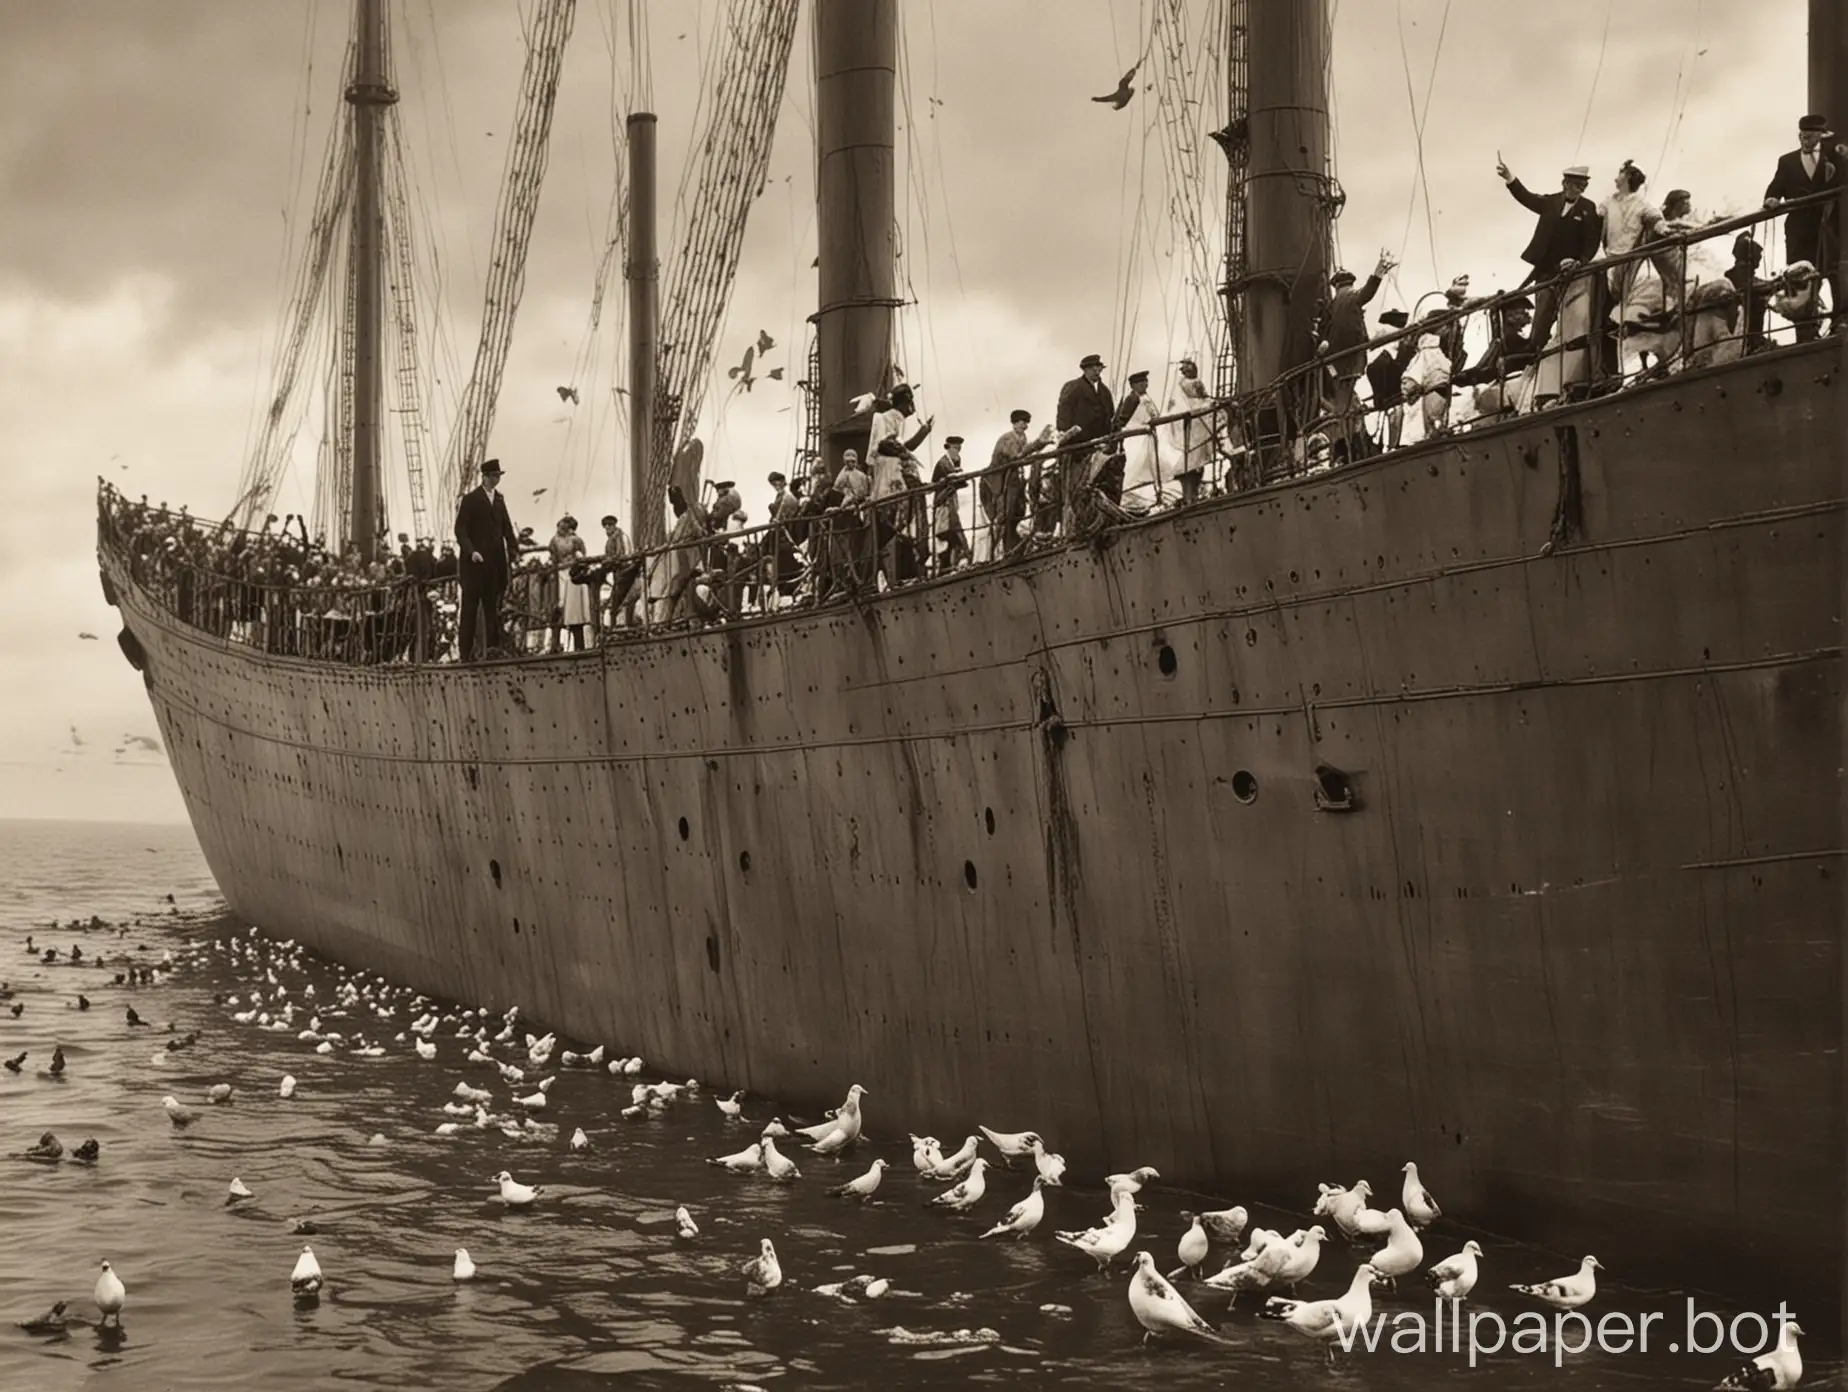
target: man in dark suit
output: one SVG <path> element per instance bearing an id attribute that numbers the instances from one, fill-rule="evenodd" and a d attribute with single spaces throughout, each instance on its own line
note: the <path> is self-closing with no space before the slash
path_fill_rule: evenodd
<path id="1" fill-rule="evenodd" d="M 1536 351 L 1543 349 L 1557 314 L 1558 288 L 1553 284 L 1566 262 L 1580 263 L 1595 259 L 1602 241 L 1603 219 L 1599 207 L 1584 196 L 1589 183 L 1589 167 L 1577 164 L 1562 171 L 1561 193 L 1537 195 L 1527 190 L 1502 161 L 1498 161 L 1497 170 L 1515 199 L 1540 217 L 1534 233 L 1522 257 L 1533 269 L 1523 284 L 1536 284 L 1532 341 Z M 1593 324 L 1597 323 L 1599 306 L 1594 303 Z"/>
<path id="2" fill-rule="evenodd" d="M 500 610 L 514 557 L 518 554 L 518 538 L 498 487 L 502 473 L 498 459 L 488 459 L 481 467 L 481 484 L 463 496 L 454 526 L 460 554 L 461 612 L 459 618 L 459 661 L 475 661 L 475 638 L 478 615 L 485 626 L 485 647 L 488 656 L 502 655 L 503 647 Z"/>
<path id="3" fill-rule="evenodd" d="M 1764 198 L 1767 209 L 1783 202 L 1833 190 L 1839 193 L 1843 185 L 1843 168 L 1822 143 L 1831 137 L 1825 116 L 1814 114 L 1801 117 L 1798 130 L 1799 148 L 1781 156 Z M 1795 210 L 1786 215 L 1784 225 L 1787 264 L 1808 260 L 1830 284 L 1832 331 L 1839 332 L 1848 321 L 1843 315 L 1840 257 L 1839 197 L 1836 202 Z M 1799 326 L 1799 340 L 1818 337 L 1818 327 L 1813 321 Z"/>
<path id="4" fill-rule="evenodd" d="M 1110 390 L 1101 380 L 1104 364 L 1097 354 L 1087 354 L 1080 362 L 1081 375 L 1067 382 L 1060 390 L 1055 420 L 1061 446 L 1070 447 L 1060 454 L 1049 497 L 1038 498 L 1036 530 L 1050 531 L 1073 496 L 1089 455 L 1088 443 L 1111 433 L 1116 407 Z"/>

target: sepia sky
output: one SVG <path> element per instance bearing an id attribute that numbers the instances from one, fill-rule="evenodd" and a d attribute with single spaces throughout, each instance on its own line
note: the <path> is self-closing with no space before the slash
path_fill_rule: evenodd
<path id="1" fill-rule="evenodd" d="M 216 518 L 228 509 L 270 390 L 278 328 L 334 115 L 351 7 L 342 0 L 0 0 L 0 409 L 8 501 L 0 514 L 0 816 L 175 820 L 185 813 L 165 761 L 123 738 L 157 733 L 140 680 L 121 658 L 93 564 L 95 478 Z M 1094 102 L 1145 49 L 1151 0 L 902 0 L 901 233 L 900 365 L 922 385 L 920 407 L 980 465 L 1013 406 L 1049 420 L 1058 387 L 1086 351 L 1104 354 L 1111 383 L 1144 366 L 1161 394 L 1175 359 L 1201 350 L 1211 291 L 1189 281 L 1190 251 L 1164 164 L 1160 106 L 1143 90 L 1121 113 Z M 1562 165 L 1587 162 L 1599 197 L 1626 156 L 1649 173 L 1651 195 L 1686 186 L 1703 212 L 1753 208 L 1805 105 L 1804 0 L 1336 0 L 1333 76 L 1341 259 L 1364 277 L 1382 246 L 1404 263 L 1371 308 L 1407 305 L 1466 271 L 1477 294 L 1515 285 L 1532 221 L 1495 178 L 1497 152 L 1535 189 L 1554 189 Z M 626 0 L 579 0 L 522 306 L 493 439 L 517 521 L 546 535 L 567 506 L 585 523 L 623 506 L 623 440 L 612 397 L 622 325 L 620 273 L 610 280 L 599 331 L 591 332 L 592 290 L 610 230 L 612 173 L 635 80 Z M 446 334 L 430 347 L 440 409 L 467 380 L 521 61 L 524 6 L 501 0 L 390 0 L 406 146 L 442 280 Z M 755 518 L 795 446 L 804 321 L 815 299 L 812 124 L 805 11 L 769 176 L 755 208 L 701 426 L 712 475 L 735 477 Z M 644 30 L 660 136 L 664 256 L 689 212 L 678 192 L 694 131 L 700 55 L 722 10 L 717 0 L 648 0 Z M 787 376 L 734 395 L 723 372 L 763 330 Z M 1204 145 L 1206 265 L 1216 267 L 1224 159 Z M 312 502 L 311 443 L 275 501 L 278 514 Z M 1188 0 L 1196 34 L 1214 6 Z M 581 405 L 562 404 L 556 386 L 576 386 Z"/>

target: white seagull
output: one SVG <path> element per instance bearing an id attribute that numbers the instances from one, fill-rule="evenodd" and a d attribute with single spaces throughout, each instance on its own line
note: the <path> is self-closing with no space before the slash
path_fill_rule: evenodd
<path id="1" fill-rule="evenodd" d="M 1097 1226 L 1081 1232 L 1061 1232 L 1056 1234 L 1057 1240 L 1089 1255 L 1097 1262 L 1100 1271 L 1107 1268 L 1111 1261 L 1125 1250 L 1134 1239 L 1136 1229 L 1135 1204 L 1130 1193 L 1118 1191 L 1111 1218 Z"/>
<path id="2" fill-rule="evenodd" d="M 456 1248 L 452 1276 L 456 1282 L 472 1281 L 478 1269 L 465 1248 Z"/>
<path id="3" fill-rule="evenodd" d="M 279 1085 L 279 1097 L 286 1100 L 293 1096 L 297 1085 L 293 1076 L 284 1074 Z"/>
<path id="4" fill-rule="evenodd" d="M 543 1186 L 529 1186 L 516 1182 L 508 1171 L 502 1171 L 494 1177 L 498 1185 L 501 1199 L 507 1207 L 523 1207 L 531 1205 L 539 1195 L 545 1192 Z"/>
<path id="5" fill-rule="evenodd" d="M 1321 1340 L 1328 1344 L 1331 1359 L 1335 1340 L 1345 1338 L 1351 1339 L 1372 1317 L 1371 1285 L 1377 1274 L 1370 1265 L 1363 1263 L 1357 1268 L 1347 1292 L 1341 1297 L 1310 1302 L 1272 1296 L 1260 1313 L 1261 1318 L 1283 1321 L 1305 1336 Z"/>
<path id="6" fill-rule="evenodd" d="M 1130 1309 L 1145 1330 L 1144 1342 L 1154 1335 L 1176 1332 L 1193 1334 L 1219 1343 L 1219 1337 L 1208 1324 L 1155 1268 L 1153 1257 L 1146 1250 L 1136 1253 L 1136 1273 L 1132 1275 L 1128 1291 Z"/>
<path id="7" fill-rule="evenodd" d="M 939 1183 L 959 1179 L 970 1169 L 976 1159 L 980 1141 L 978 1137 L 971 1134 L 954 1154 L 942 1157 L 925 1173 L 925 1178 Z"/>
<path id="8" fill-rule="evenodd" d="M 763 1167 L 763 1142 L 754 1142 L 740 1151 L 724 1156 L 707 1158 L 707 1164 L 725 1168 L 734 1173 L 742 1173 L 759 1170 Z"/>
<path id="9" fill-rule="evenodd" d="M 715 1103 L 719 1111 L 728 1119 L 732 1120 L 739 1119 L 742 1114 L 742 1099 L 744 1095 L 743 1090 L 738 1090 L 729 1097 L 715 1099 Z"/>
<path id="10" fill-rule="evenodd" d="M 678 1206 L 675 1212 L 675 1217 L 678 1237 L 685 1240 L 690 1240 L 699 1236 L 699 1229 L 685 1206 Z"/>
<path id="11" fill-rule="evenodd" d="M 1796 1387 L 1802 1376 L 1803 1366 L 1796 1339 L 1805 1333 L 1794 1320 L 1785 1324 L 1778 1349 L 1759 1356 L 1721 1381 L 1717 1386 L 1722 1392 L 1781 1392 Z"/>
<path id="12" fill-rule="evenodd" d="M 1190 1225 L 1177 1243 L 1177 1254 L 1182 1266 L 1169 1274 L 1170 1281 L 1184 1273 L 1197 1277 L 1199 1267 L 1207 1257 L 1209 1242 L 1200 1217 L 1185 1210 L 1180 1217 Z"/>
<path id="13" fill-rule="evenodd" d="M 1036 1137 L 1030 1147 L 1035 1160 L 1037 1173 L 1050 1185 L 1062 1187 L 1062 1177 L 1067 1165 L 1062 1155 L 1048 1152 L 1040 1139 Z"/>
<path id="14" fill-rule="evenodd" d="M 1224 1210 L 1202 1213 L 1200 1218 L 1210 1236 L 1228 1244 L 1238 1244 L 1249 1224 L 1249 1214 L 1243 1206 L 1234 1206 Z"/>
<path id="15" fill-rule="evenodd" d="M 1416 1164 L 1408 1160 L 1402 1168 L 1404 1179 L 1402 1194 L 1404 1213 L 1414 1226 L 1421 1228 L 1430 1226 L 1441 1214 L 1441 1209 L 1420 1180 Z"/>
<path id="16" fill-rule="evenodd" d="M 745 1264 L 741 1271 L 747 1280 L 747 1293 L 756 1296 L 766 1295 L 781 1285 L 783 1276 L 772 1241 L 765 1237 L 760 1244 L 760 1255 Z"/>
<path id="17" fill-rule="evenodd" d="M 227 1083 L 220 1083 L 212 1086 L 208 1091 L 207 1096 L 208 1102 L 214 1105 L 222 1104 L 229 1101 L 233 1092 L 233 1086 Z"/>
<path id="18" fill-rule="evenodd" d="M 1367 1260 L 1382 1278 L 1395 1285 L 1398 1277 L 1416 1270 L 1423 1260 L 1423 1248 L 1421 1240 L 1408 1223 L 1401 1211 L 1395 1208 L 1387 1211 L 1384 1215 L 1388 1225 L 1386 1245 Z"/>
<path id="19" fill-rule="evenodd" d="M 197 1119 L 197 1113 L 181 1104 L 172 1096 L 168 1095 L 162 1098 L 162 1104 L 170 1120 L 174 1127 L 183 1129 Z"/>
<path id="20" fill-rule="evenodd" d="M 1596 1293 L 1595 1270 L 1602 1269 L 1595 1256 L 1587 1255 L 1582 1260 L 1579 1270 L 1573 1275 L 1547 1282 L 1528 1285 L 1512 1284 L 1509 1288 L 1517 1292 L 1533 1296 L 1561 1310 L 1577 1309 L 1590 1301 Z"/>
<path id="21" fill-rule="evenodd" d="M 94 1300 L 102 1315 L 99 1327 L 107 1325 L 112 1317 L 120 1328 L 120 1313 L 126 1303 L 126 1289 L 108 1261 L 104 1261 L 94 1288 Z"/>
<path id="22" fill-rule="evenodd" d="M 1235 1265 L 1230 1263 L 1219 1272 L 1205 1279 L 1208 1285 L 1231 1292 L 1234 1305 L 1239 1294 L 1247 1290 L 1260 1292 L 1270 1289 L 1276 1282 L 1277 1275 L 1290 1261 L 1290 1245 L 1280 1234 L 1259 1228 L 1252 1235 L 1252 1241 Z"/>
<path id="23" fill-rule="evenodd" d="M 1035 1131 L 1016 1133 L 1001 1133 L 979 1124 L 978 1128 L 1003 1157 L 1003 1163 L 1011 1166 L 1013 1159 L 1031 1157 L 1034 1152 L 1034 1142 L 1041 1140 Z"/>
<path id="24" fill-rule="evenodd" d="M 941 1206 L 957 1211 L 967 1210 L 980 1201 L 985 1192 L 985 1174 L 988 1162 L 979 1156 L 972 1161 L 967 1178 L 953 1188 L 938 1195 L 930 1201 L 930 1206 Z"/>
<path id="25" fill-rule="evenodd" d="M 1478 1260 L 1482 1254 L 1481 1246 L 1474 1240 L 1468 1240 L 1458 1254 L 1434 1265 L 1426 1272 L 1426 1279 L 1440 1298 L 1456 1300 L 1468 1296 L 1479 1278 Z"/>
<path id="26" fill-rule="evenodd" d="M 1044 1220 L 1045 1202 L 1042 1191 L 1046 1184 L 1044 1177 L 1036 1174 L 1029 1194 L 1010 1208 L 1003 1219 L 981 1234 L 982 1239 L 1010 1232 L 1019 1240 L 1029 1235 Z"/>
<path id="27" fill-rule="evenodd" d="M 828 1194 L 835 1197 L 853 1197 L 863 1202 L 871 1198 L 878 1189 L 888 1162 L 883 1159 L 876 1159 L 865 1173 L 843 1184 L 829 1189 Z"/>
<path id="28" fill-rule="evenodd" d="M 921 1176 L 927 1176 L 942 1160 L 940 1144 L 935 1137 L 914 1135 L 909 1136 L 914 1151 L 912 1156 L 914 1167 Z"/>
<path id="29" fill-rule="evenodd" d="M 290 1276 L 291 1291 L 298 1297 L 317 1296 L 325 1284 L 321 1268 L 310 1246 L 304 1245 Z"/>
<path id="30" fill-rule="evenodd" d="M 228 1189 L 227 1203 L 234 1203 L 240 1200 L 252 1197 L 252 1192 L 239 1177 L 234 1177 L 230 1183 Z"/>
<path id="31" fill-rule="evenodd" d="M 1282 1251 L 1282 1263 L 1274 1272 L 1272 1284 L 1278 1286 L 1288 1286 L 1293 1294 L 1300 1283 L 1313 1273 L 1319 1261 L 1322 1243 L 1327 1237 L 1326 1230 L 1318 1224 L 1307 1230 L 1299 1230 L 1279 1246 Z"/>
<path id="32" fill-rule="evenodd" d="M 776 1148 L 774 1139 L 766 1135 L 761 1142 L 763 1165 L 765 1171 L 774 1181 L 786 1183 L 800 1178 L 800 1170 L 794 1161 L 785 1156 Z"/>
<path id="33" fill-rule="evenodd" d="M 569 1141 L 569 1148 L 574 1152 L 580 1152 L 588 1149 L 590 1145 L 589 1139 L 581 1127 L 575 1129 Z"/>

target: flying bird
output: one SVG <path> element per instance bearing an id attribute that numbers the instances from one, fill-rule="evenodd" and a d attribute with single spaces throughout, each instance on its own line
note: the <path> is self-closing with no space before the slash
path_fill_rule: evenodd
<path id="1" fill-rule="evenodd" d="M 545 487 L 541 487 L 532 491 L 532 497 L 536 499 L 545 494 L 549 490 Z"/>
<path id="2" fill-rule="evenodd" d="M 561 401 L 568 401 L 574 405 L 579 404 L 579 394 L 576 388 L 568 386 L 560 386 L 555 389 Z"/>
<path id="3" fill-rule="evenodd" d="M 99 641 L 94 633 L 85 632 L 81 632 L 77 635 L 80 640 Z"/>
<path id="4" fill-rule="evenodd" d="M 85 742 L 79 733 L 73 722 L 70 727 L 71 740 L 74 746 L 80 748 L 84 746 Z"/>
<path id="5" fill-rule="evenodd" d="M 1110 94 L 1091 98 L 1093 102 L 1111 105 L 1114 110 L 1121 110 L 1126 106 L 1135 94 L 1136 89 L 1131 83 L 1138 70 L 1139 62 L 1121 77 L 1115 90 Z"/>
<path id="6" fill-rule="evenodd" d="M 157 739 L 148 736 L 128 734 L 124 736 L 124 747 L 132 747 L 144 749 L 150 752 L 157 753 L 163 752 L 161 746 Z"/>
<path id="7" fill-rule="evenodd" d="M 784 380 L 785 369 L 780 366 L 769 370 L 766 375 L 769 380 L 778 381 Z"/>
<path id="8" fill-rule="evenodd" d="M 736 389 L 750 391 L 756 379 L 751 375 L 752 366 L 757 353 L 754 344 L 746 347 L 741 363 L 728 370 L 728 377 L 737 383 Z"/>
<path id="9" fill-rule="evenodd" d="M 768 332 L 760 329 L 755 346 L 759 355 L 766 353 L 776 346 L 775 341 Z"/>

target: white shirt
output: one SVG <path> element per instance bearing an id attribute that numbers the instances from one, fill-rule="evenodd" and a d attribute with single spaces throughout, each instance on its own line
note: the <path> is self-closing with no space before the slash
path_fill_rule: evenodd
<path id="1" fill-rule="evenodd" d="M 902 446 L 905 417 L 902 411 L 895 407 L 875 415 L 870 427 L 867 457 L 872 476 L 872 491 L 875 497 L 905 491 L 901 457 L 881 454 L 880 444 L 887 439 L 896 439 Z"/>

